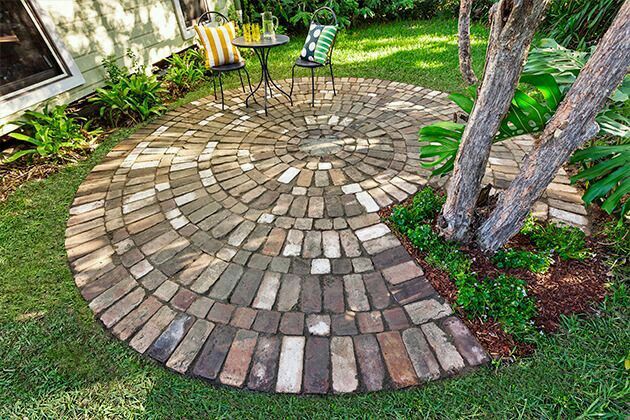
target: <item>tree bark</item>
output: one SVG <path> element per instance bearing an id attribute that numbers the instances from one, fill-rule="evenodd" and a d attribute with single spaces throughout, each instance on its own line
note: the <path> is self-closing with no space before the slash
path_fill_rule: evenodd
<path id="1" fill-rule="evenodd" d="M 555 114 L 547 125 L 535 147 L 525 159 L 520 172 L 505 192 L 501 194 L 496 207 L 478 231 L 477 240 L 482 249 L 488 252 L 494 252 L 502 246 L 515 234 L 520 230 L 524 220 L 535 202 L 539 198 L 560 168 L 576 149 L 598 132 L 598 126 L 595 120 L 597 113 L 601 110 L 610 94 L 621 82 L 629 69 L 630 45 L 630 1 L 625 1 L 612 24 L 599 43 L 594 53 L 580 73 Z"/>
<path id="2" fill-rule="evenodd" d="M 478 80 L 473 70 L 472 65 L 470 35 L 470 18 L 473 0 L 461 0 L 460 4 L 458 26 L 459 63 L 460 70 L 463 78 L 467 84 L 472 85 L 476 84 Z"/>
<path id="3" fill-rule="evenodd" d="M 470 236 L 470 230 L 481 185 L 481 181 L 485 171 L 492 141 L 505 114 L 508 110 L 534 33 L 550 0 L 501 0 L 491 8 L 491 28 L 483 79 L 475 105 L 469 117 L 456 158 L 454 170 L 447 189 L 447 199 L 440 220 L 440 228 L 444 237 L 449 240 L 466 241 Z"/>

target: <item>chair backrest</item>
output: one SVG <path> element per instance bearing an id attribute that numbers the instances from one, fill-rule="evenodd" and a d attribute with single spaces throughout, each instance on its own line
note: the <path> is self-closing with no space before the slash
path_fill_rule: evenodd
<path id="1" fill-rule="evenodd" d="M 327 13 L 331 16 L 334 23 L 334 26 L 338 26 L 338 23 L 336 15 L 332 8 L 325 6 L 314 11 L 311 19 L 311 23 L 314 23 L 320 25 L 324 25 L 327 23 L 321 23 L 319 19 L 321 18 L 325 18 Z"/>
<path id="2" fill-rule="evenodd" d="M 219 12 L 215 11 L 209 11 L 204 13 L 198 18 L 197 23 L 199 25 L 207 25 L 213 23 L 220 25 L 224 24 L 229 22 L 229 20 L 226 16 Z"/>
<path id="3" fill-rule="evenodd" d="M 338 28 L 338 22 L 337 17 L 333 9 L 327 6 L 318 8 L 314 11 L 311 20 L 311 24 L 322 25 L 332 25 Z M 328 52 L 325 65 L 326 64 L 330 63 L 332 56 L 338 31 L 338 29 L 335 33 L 331 46 Z M 329 15 L 327 21 L 323 20 L 323 22 L 329 22 L 324 24 L 320 19 L 326 19 L 328 13 Z"/>

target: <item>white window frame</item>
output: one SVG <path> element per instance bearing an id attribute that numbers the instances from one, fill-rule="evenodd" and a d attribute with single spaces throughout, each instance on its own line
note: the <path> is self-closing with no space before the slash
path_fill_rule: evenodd
<path id="1" fill-rule="evenodd" d="M 47 100 L 86 82 L 81 73 L 72 56 L 68 51 L 55 29 L 55 25 L 46 12 L 37 4 L 36 0 L 21 0 L 39 32 L 64 73 L 55 77 L 4 95 L 0 97 L 0 118 L 4 118 Z"/>
<path id="2" fill-rule="evenodd" d="M 185 19 L 181 5 L 180 0 L 172 0 L 174 7 L 176 16 L 181 33 L 184 40 L 188 40 L 192 39 L 195 35 L 195 31 L 193 26 L 187 27 L 186 24 Z M 209 9 L 209 5 L 207 0 L 205 0 L 206 5 L 206 9 L 210 10 Z"/>

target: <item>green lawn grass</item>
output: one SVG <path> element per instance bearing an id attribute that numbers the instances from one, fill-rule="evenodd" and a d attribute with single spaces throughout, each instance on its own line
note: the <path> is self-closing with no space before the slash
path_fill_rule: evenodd
<path id="1" fill-rule="evenodd" d="M 551 417 L 570 418 L 605 414 L 622 418 L 628 411 L 628 374 L 623 365 L 630 345 L 630 329 L 627 315 L 628 295 L 622 287 L 597 317 L 567 319 L 558 335 L 539 338 L 537 354 L 507 367 L 486 367 L 463 376 L 437 382 L 418 389 L 363 395 L 319 398 L 260 394 L 214 386 L 170 372 L 108 335 L 96 321 L 73 283 L 64 248 L 64 234 L 69 206 L 81 181 L 112 146 L 129 134 L 130 129 L 120 131 L 105 141 L 90 159 L 66 168 L 45 180 L 28 183 L 0 205 L 0 417 L 161 417 L 243 417 L 247 418 L 294 417 L 431 417 L 450 418 L 473 417 Z M 404 22 L 356 29 L 341 35 L 336 55 L 338 76 L 374 77 L 413 83 L 440 90 L 459 89 L 462 84 L 457 68 L 456 21 Z M 273 56 L 272 70 L 278 79 L 290 76 L 290 65 L 282 62 L 295 55 L 302 43 L 296 40 Z M 474 57 L 477 68 L 482 65 L 484 28 L 474 27 Z M 205 86 L 178 102 L 182 103 L 207 94 L 210 87 Z"/>

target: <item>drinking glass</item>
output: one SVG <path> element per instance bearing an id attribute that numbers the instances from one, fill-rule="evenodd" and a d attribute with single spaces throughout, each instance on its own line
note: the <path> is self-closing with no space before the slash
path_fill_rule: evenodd
<path id="1" fill-rule="evenodd" d="M 260 24 L 256 23 L 252 23 L 251 26 L 251 37 L 253 42 L 259 42 L 261 38 Z"/>
<path id="2" fill-rule="evenodd" d="M 244 23 L 243 26 L 243 36 L 246 42 L 252 42 L 252 25 L 249 23 Z"/>

